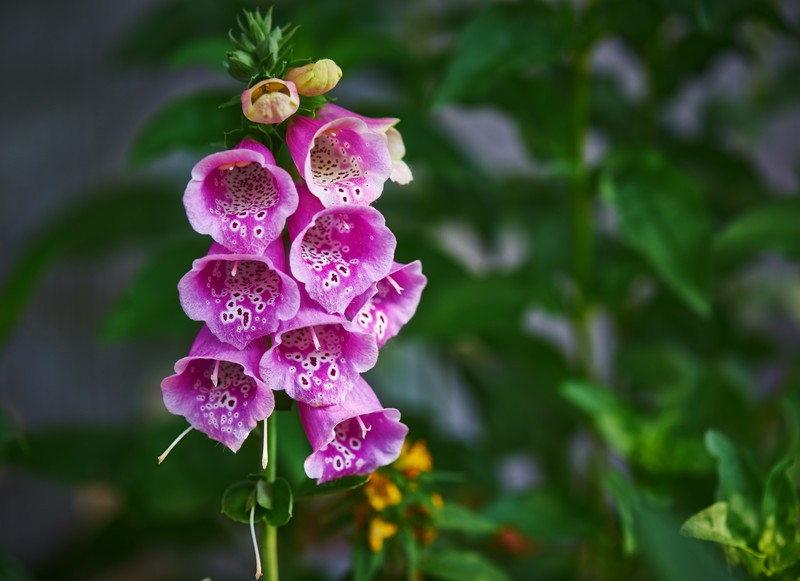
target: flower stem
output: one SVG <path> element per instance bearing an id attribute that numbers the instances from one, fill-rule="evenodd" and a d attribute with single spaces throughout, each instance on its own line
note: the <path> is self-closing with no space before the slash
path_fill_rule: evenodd
<path id="1" fill-rule="evenodd" d="M 265 581 L 278 581 L 279 577 L 278 570 L 277 533 L 277 528 L 265 522 L 265 530 L 263 550 L 265 561 Z M 268 431 L 268 442 L 269 462 L 266 468 L 266 475 L 268 483 L 272 484 L 276 480 L 277 458 L 277 413 L 273 413 L 270 418 L 266 421 L 266 428 Z"/>

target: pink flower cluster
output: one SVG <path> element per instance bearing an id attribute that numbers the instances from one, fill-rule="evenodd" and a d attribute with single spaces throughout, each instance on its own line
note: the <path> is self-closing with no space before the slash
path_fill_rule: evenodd
<path id="1" fill-rule="evenodd" d="M 215 240 L 206 256 L 197 260 L 178 285 L 181 304 L 189 318 L 206 323 L 186 356 L 175 364 L 175 372 L 160 385 L 168 411 L 185 416 L 191 426 L 237 451 L 251 430 L 274 411 L 273 390 L 284 390 L 298 405 L 303 425 L 314 452 L 305 461 L 306 474 L 320 482 L 347 475 L 366 474 L 397 458 L 407 431 L 397 410 L 384 408 L 360 374 L 375 366 L 380 346 L 397 334 L 414 313 L 426 282 L 419 261 L 406 265 L 393 262 L 396 242 L 381 213 L 372 206 L 389 178 L 403 184 L 411 180 L 396 119 L 370 119 L 330 104 L 319 109 L 315 118 L 295 116 L 289 121 L 285 143 L 302 180 L 295 182 L 263 144 L 246 138 L 233 149 L 206 156 L 194 168 L 183 199 L 188 218 L 194 230 Z"/>

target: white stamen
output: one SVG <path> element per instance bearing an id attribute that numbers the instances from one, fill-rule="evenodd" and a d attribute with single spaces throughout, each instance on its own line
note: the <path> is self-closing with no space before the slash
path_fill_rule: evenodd
<path id="1" fill-rule="evenodd" d="M 238 270 L 239 260 L 235 260 L 233 266 L 231 270 L 231 276 L 234 277 L 237 275 Z"/>
<path id="2" fill-rule="evenodd" d="M 338 218 L 341 224 L 341 225 L 346 232 L 350 232 L 350 227 L 346 220 L 340 215 L 339 214 Z"/>
<path id="3" fill-rule="evenodd" d="M 163 461 L 171 451 L 185 435 L 189 433 L 193 428 L 190 426 L 184 430 L 169 446 L 158 458 L 158 464 L 161 464 Z"/>
<path id="4" fill-rule="evenodd" d="M 219 380 L 219 376 L 220 360 L 217 360 L 213 371 L 210 377 L 212 384 L 215 388 L 218 387 Z"/>
<path id="5" fill-rule="evenodd" d="M 387 277 L 386 278 L 390 285 L 395 289 L 398 294 L 402 294 L 404 290 L 404 288 L 399 285 L 392 277 L 387 275 Z"/>
<path id="6" fill-rule="evenodd" d="M 357 416 L 357 421 L 359 425 L 361 428 L 362 435 L 362 439 L 365 439 L 366 437 L 367 432 L 371 431 L 372 427 L 370 424 L 370 426 L 366 426 L 361 416 Z"/>
<path id="7" fill-rule="evenodd" d="M 256 561 L 256 568 L 255 579 L 259 579 L 262 575 L 262 570 L 261 559 L 257 540 L 254 525 L 254 521 L 255 503 L 250 512 L 249 523 L 252 541 L 255 553 Z"/>
<path id="8" fill-rule="evenodd" d="M 314 326 L 309 327 L 313 343 L 315 347 L 316 352 L 317 351 L 321 350 L 321 344 L 316 334 Z"/>
<path id="9" fill-rule="evenodd" d="M 261 465 L 263 470 L 266 470 L 268 463 L 269 458 L 268 453 L 268 438 L 267 419 L 265 419 L 263 429 L 264 432 L 263 437 L 263 445 Z"/>

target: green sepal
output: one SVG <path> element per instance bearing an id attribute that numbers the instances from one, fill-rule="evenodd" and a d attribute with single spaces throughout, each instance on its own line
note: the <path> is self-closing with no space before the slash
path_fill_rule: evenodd
<path id="1" fill-rule="evenodd" d="M 249 523 L 251 511 L 256 503 L 256 483 L 246 480 L 237 482 L 228 487 L 223 494 L 221 512 L 236 522 Z"/>
<path id="2" fill-rule="evenodd" d="M 259 505 L 265 509 L 265 519 L 272 526 L 278 527 L 286 524 L 291 520 L 293 513 L 293 493 L 289 482 L 283 478 L 279 477 L 271 484 L 261 480 L 256 487 L 256 498 Z"/>

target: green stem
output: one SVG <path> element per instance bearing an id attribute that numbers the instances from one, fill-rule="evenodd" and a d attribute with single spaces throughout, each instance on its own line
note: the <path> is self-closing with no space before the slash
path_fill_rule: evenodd
<path id="1" fill-rule="evenodd" d="M 278 581 L 279 577 L 278 566 L 277 537 L 277 528 L 265 522 L 265 530 L 263 550 L 265 562 L 265 581 Z M 266 423 L 268 442 L 268 449 L 269 461 L 266 468 L 266 475 L 268 483 L 272 484 L 276 480 L 277 466 L 277 413 L 273 413 Z"/>
<path id="2" fill-rule="evenodd" d="M 585 162 L 585 148 L 588 129 L 590 93 L 588 67 L 590 48 L 588 47 L 576 55 L 574 75 L 574 99 L 572 111 L 572 118 L 574 134 L 573 149 L 574 170 L 570 191 L 572 211 L 573 245 L 573 268 L 577 290 L 577 294 L 572 322 L 576 338 L 581 371 L 587 378 L 593 375 L 593 354 L 589 326 L 590 297 L 593 278 L 593 262 L 594 254 L 593 231 L 592 197 L 588 182 L 588 174 Z"/>

